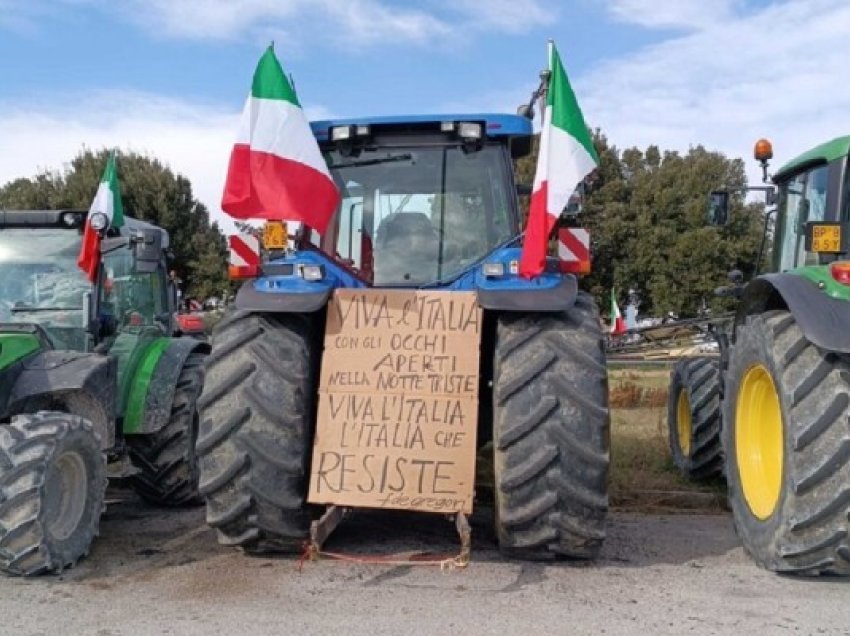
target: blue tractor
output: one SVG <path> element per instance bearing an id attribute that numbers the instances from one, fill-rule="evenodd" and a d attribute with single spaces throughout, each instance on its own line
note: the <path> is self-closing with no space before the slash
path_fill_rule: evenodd
<path id="1" fill-rule="evenodd" d="M 522 239 L 521 215 L 513 162 L 531 152 L 532 122 L 523 116 L 483 114 L 368 118 L 313 122 L 312 128 L 341 194 L 341 204 L 323 236 L 304 226 L 284 251 L 271 250 L 242 287 L 214 333 L 201 406 L 202 423 L 197 448 L 208 523 L 216 529 L 221 542 L 252 552 L 300 550 L 316 512 L 306 500 L 315 424 L 326 307 L 334 289 L 381 287 L 475 292 L 484 316 L 480 367 L 479 447 L 492 442 L 495 479 L 495 530 L 501 551 L 516 558 L 594 558 L 603 542 L 608 504 L 609 426 L 607 374 L 600 320 L 591 296 L 579 290 L 576 276 L 563 273 L 554 258 L 542 275 L 529 281 L 517 275 Z"/>

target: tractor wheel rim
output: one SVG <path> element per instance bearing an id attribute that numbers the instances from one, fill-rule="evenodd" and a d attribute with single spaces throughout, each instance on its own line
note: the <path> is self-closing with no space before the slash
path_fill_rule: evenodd
<path id="1" fill-rule="evenodd" d="M 85 463 L 82 457 L 76 452 L 66 452 L 57 459 L 46 484 L 46 492 L 50 503 L 47 507 L 47 515 L 46 526 L 49 533 L 57 540 L 63 541 L 69 538 L 77 528 L 84 513 L 88 489 L 88 476 Z"/>
<path id="2" fill-rule="evenodd" d="M 677 402 L 677 438 L 678 446 L 683 456 L 688 457 L 691 451 L 692 425 L 690 401 L 686 389 L 681 389 L 678 395 Z"/>
<path id="3" fill-rule="evenodd" d="M 775 511 L 781 492 L 784 455 L 784 439 L 781 406 L 778 393 L 769 371 L 760 363 L 747 370 L 740 385 L 736 408 L 735 437 L 736 457 L 740 482 L 746 503 L 755 517 L 762 521 L 768 519 Z"/>

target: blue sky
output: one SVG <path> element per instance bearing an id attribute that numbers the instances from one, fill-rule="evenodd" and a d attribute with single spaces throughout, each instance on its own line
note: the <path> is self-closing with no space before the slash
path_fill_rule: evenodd
<path id="1" fill-rule="evenodd" d="M 850 31 L 850 4 L 841 0 L 427 0 L 0 0 L 0 183 L 43 169 L 60 169 L 82 147 L 120 146 L 155 155 L 192 180 L 197 196 L 216 213 L 230 145 L 254 65 L 271 39 L 286 70 L 294 76 L 300 99 L 312 116 L 503 110 L 511 112 L 528 97 L 545 62 L 545 39 L 555 38 L 590 125 L 601 127 L 619 148 L 657 143 L 663 148 L 682 150 L 699 143 L 748 159 L 752 142 L 762 134 L 773 137 L 779 158 L 788 158 L 813 143 L 845 133 L 850 96 L 846 62 Z"/>
<path id="2" fill-rule="evenodd" d="M 294 76 L 302 102 L 348 116 L 377 111 L 396 113 L 431 111 L 459 101 L 475 102 L 476 96 L 497 94 L 507 86 L 531 89 L 544 62 L 546 37 L 555 37 L 576 74 L 607 58 L 614 59 L 658 39 L 658 34 L 620 22 L 598 3 L 588 0 L 565 3 L 556 10 L 540 9 L 545 3 L 529 2 L 528 25 L 498 23 L 508 2 L 495 2 L 491 9 L 451 10 L 454 2 L 423 3 L 434 13 L 410 9 L 411 2 L 360 3 L 365 6 L 382 6 L 411 22 L 431 14 L 438 23 L 421 25 L 422 36 L 392 34 L 398 25 L 384 25 L 384 32 L 367 38 L 344 26 L 345 17 L 302 3 L 272 1 L 252 3 L 229 2 L 236 17 L 241 4 L 256 4 L 261 10 L 254 21 L 235 25 L 230 12 L 180 26 L 181 12 L 165 5 L 196 5 L 198 15 L 215 2 L 164 2 L 147 17 L 140 14 L 144 7 L 159 4 L 127 1 L 113 3 L 123 9 L 96 2 L 28 0 L 34 4 L 19 0 L 6 8 L 18 17 L 0 19 L 6 29 L 0 44 L 1 99 L 6 100 L 46 99 L 57 93 L 104 88 L 147 92 L 201 102 L 240 104 L 261 50 L 272 40 L 285 69 Z M 291 12 L 273 6 L 305 5 Z M 497 16 L 475 16 L 480 11 L 493 12 Z"/>

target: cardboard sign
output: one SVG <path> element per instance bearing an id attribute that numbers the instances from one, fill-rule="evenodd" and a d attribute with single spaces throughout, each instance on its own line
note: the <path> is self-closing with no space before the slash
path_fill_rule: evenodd
<path id="1" fill-rule="evenodd" d="M 320 386 L 318 419 L 313 452 L 309 496 L 309 502 L 363 507 L 407 509 L 441 513 L 471 512 L 475 470 L 480 344 L 482 313 L 473 293 L 370 289 L 366 290 L 337 290 L 329 303 Z"/>

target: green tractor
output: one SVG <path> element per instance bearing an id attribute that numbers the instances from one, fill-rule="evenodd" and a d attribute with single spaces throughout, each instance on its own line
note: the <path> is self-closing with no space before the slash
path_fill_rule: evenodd
<path id="1" fill-rule="evenodd" d="M 167 233 L 161 229 L 129 218 L 121 229 L 101 229 L 100 259 L 93 285 L 76 265 L 87 213 L 73 210 L 29 211 L 0 211 L 0 570 L 13 575 L 30 575 L 63 570 L 88 553 L 104 506 L 107 477 L 125 477 L 142 498 L 157 505 L 185 505 L 198 500 L 194 443 L 198 426 L 196 403 L 202 389 L 208 345 L 191 338 L 173 338 L 176 294 L 166 275 Z"/>
<path id="2" fill-rule="evenodd" d="M 849 136 L 817 146 L 783 166 L 772 179 L 775 185 L 765 187 L 768 206 L 776 205 L 771 271 L 743 284 L 739 275 L 725 292 L 737 298 L 737 311 L 728 329 L 719 329 L 720 360 L 684 360 L 674 372 L 670 395 L 671 446 L 682 455 L 686 467 L 703 466 L 722 467 L 728 484 L 730 503 L 743 546 L 759 565 L 774 571 L 814 575 L 821 574 L 850 575 L 850 338 L 850 174 L 848 170 Z M 728 217 L 728 193 L 712 193 L 711 223 L 723 224 Z M 758 141 L 755 156 L 761 163 L 766 177 L 772 150 L 768 141 Z"/>

